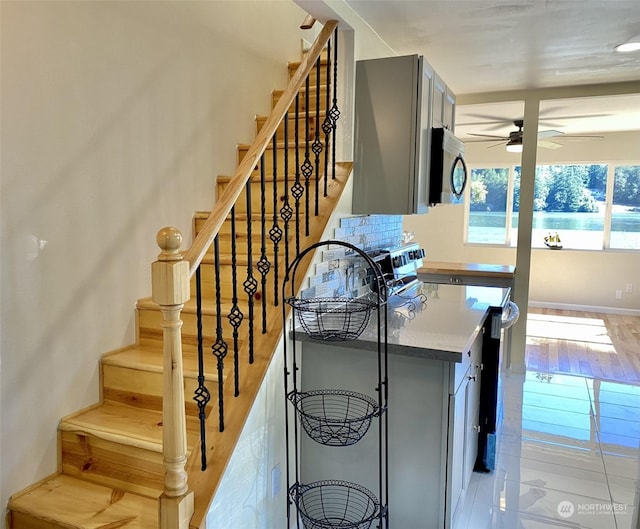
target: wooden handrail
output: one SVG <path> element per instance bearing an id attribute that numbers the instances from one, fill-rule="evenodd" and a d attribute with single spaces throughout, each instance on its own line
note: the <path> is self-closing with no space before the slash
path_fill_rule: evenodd
<path id="1" fill-rule="evenodd" d="M 303 59 L 298 69 L 291 79 L 285 91 L 274 107 L 270 115 L 257 135 L 256 139 L 239 165 L 235 174 L 214 206 L 212 211 L 199 232 L 190 248 L 184 252 L 184 260 L 189 262 L 190 276 L 194 275 L 204 256 L 241 193 L 260 159 L 307 77 L 311 71 L 338 24 L 338 21 L 331 20 L 326 22 L 317 38 Z"/>

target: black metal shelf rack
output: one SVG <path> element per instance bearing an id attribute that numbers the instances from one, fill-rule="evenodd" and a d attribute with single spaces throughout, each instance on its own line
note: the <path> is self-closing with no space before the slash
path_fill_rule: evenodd
<path id="1" fill-rule="evenodd" d="M 284 349 L 284 378 L 286 400 L 285 431 L 287 457 L 287 527 L 292 527 L 292 515 L 296 529 L 370 529 L 375 521 L 377 529 L 389 529 L 388 502 L 388 437 L 387 310 L 387 286 L 381 271 L 365 252 L 353 245 L 342 241 L 331 240 L 314 244 L 299 253 L 287 269 L 282 288 L 282 315 L 285 332 Z M 377 357 L 377 380 L 372 382 L 376 397 L 344 389 L 318 389 L 302 390 L 298 374 L 301 356 L 295 334 L 301 332 L 318 341 L 356 341 L 369 324 L 374 314 L 376 319 Z M 378 421 L 378 488 L 377 495 L 359 484 L 341 480 L 324 480 L 301 484 L 300 426 L 309 438 L 322 445 L 342 447 L 356 444 L 366 435 L 373 421 Z M 295 297 L 296 271 L 303 259 L 320 247 L 345 247 L 353 259 L 362 259 L 372 271 L 371 297 L 366 298 L 344 297 L 302 299 Z M 287 331 L 286 305 L 292 308 L 289 322 L 291 341 Z"/>

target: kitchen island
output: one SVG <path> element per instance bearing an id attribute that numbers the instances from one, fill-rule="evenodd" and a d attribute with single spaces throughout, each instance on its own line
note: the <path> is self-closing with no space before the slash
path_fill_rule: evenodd
<path id="1" fill-rule="evenodd" d="M 480 382 L 484 336 L 491 333 L 491 307 L 501 306 L 509 297 L 509 288 L 424 284 L 419 291 L 427 296 L 426 302 L 392 299 L 387 310 L 388 383 L 389 401 L 388 414 L 389 436 L 388 451 L 389 473 L 389 528 L 414 529 L 451 528 L 467 488 L 476 459 L 479 426 Z M 324 342 L 310 339 L 304 333 L 296 333 L 296 339 L 301 341 L 301 377 L 303 389 L 348 389 L 376 397 L 377 365 L 377 314 L 373 313 L 368 327 L 358 340 L 347 342 Z M 337 479 L 355 482 L 376 491 L 378 475 L 369 455 L 377 450 L 377 424 L 373 424 L 369 433 L 356 445 L 339 449 L 318 445 L 302 435 L 302 482 Z"/>

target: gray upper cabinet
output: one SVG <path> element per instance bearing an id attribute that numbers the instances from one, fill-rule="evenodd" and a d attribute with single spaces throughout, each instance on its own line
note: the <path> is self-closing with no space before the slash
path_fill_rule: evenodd
<path id="1" fill-rule="evenodd" d="M 433 89 L 434 71 L 422 56 L 411 55 L 359 61 L 356 65 L 355 132 L 355 155 L 353 202 L 353 212 L 363 214 L 410 214 L 427 212 L 429 203 L 429 158 L 432 121 L 431 104 Z"/>
<path id="2" fill-rule="evenodd" d="M 451 132 L 455 132 L 455 113 L 456 97 L 439 76 L 435 73 L 433 85 L 433 127 L 441 127 L 449 129 Z"/>

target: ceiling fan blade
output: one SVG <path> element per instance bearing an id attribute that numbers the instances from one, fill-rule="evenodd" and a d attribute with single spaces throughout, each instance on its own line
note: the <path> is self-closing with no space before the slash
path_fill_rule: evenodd
<path id="1" fill-rule="evenodd" d="M 506 123 L 511 123 L 514 121 L 510 119 L 506 119 L 502 117 L 479 114 L 466 114 L 467 117 L 472 118 L 476 118 L 486 120 L 491 123 L 497 123 L 495 122 Z"/>
<path id="2" fill-rule="evenodd" d="M 556 130 L 544 130 L 538 132 L 538 139 L 559 136 L 563 136 L 564 134 L 563 132 Z"/>
<path id="3" fill-rule="evenodd" d="M 471 136 L 479 137 L 492 138 L 498 140 L 507 140 L 510 139 L 503 136 L 500 136 L 484 134 L 469 133 L 468 135 Z"/>
<path id="4" fill-rule="evenodd" d="M 566 134 L 562 136 L 563 139 L 567 138 L 568 139 L 604 139 L 604 136 L 600 135 L 582 135 L 570 134 Z"/>
<path id="5" fill-rule="evenodd" d="M 604 117 L 610 117 L 614 115 L 610 113 L 592 113 L 594 114 L 574 115 L 566 115 L 562 116 L 548 115 L 540 115 L 539 117 L 540 121 L 553 120 L 563 120 L 561 121 L 569 120 L 586 119 Z"/>
<path id="6" fill-rule="evenodd" d="M 541 147 L 549 149 L 557 149 L 562 147 L 562 145 L 556 142 L 554 142 L 546 140 L 541 140 L 543 141 L 538 141 L 538 147 Z"/>
<path id="7" fill-rule="evenodd" d="M 488 147 L 486 148 L 491 148 L 503 145 L 506 145 L 507 142 L 503 142 L 505 141 L 501 142 L 495 144 Z"/>

